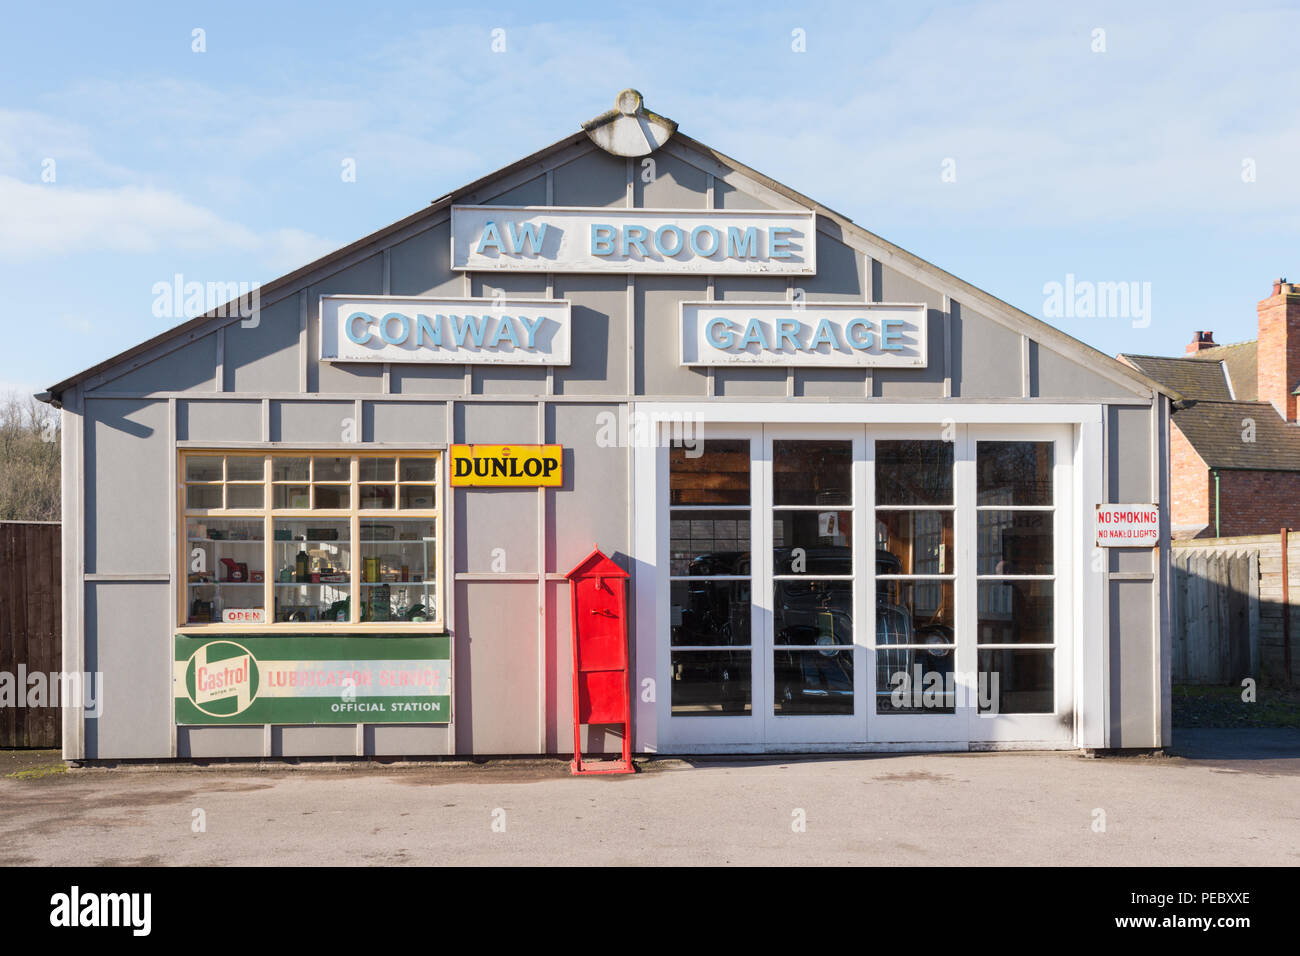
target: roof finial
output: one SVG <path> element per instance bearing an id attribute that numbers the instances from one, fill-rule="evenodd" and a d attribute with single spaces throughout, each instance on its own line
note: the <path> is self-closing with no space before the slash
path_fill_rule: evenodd
<path id="1" fill-rule="evenodd" d="M 615 108 L 582 125 L 592 142 L 613 155 L 627 157 L 639 157 L 648 155 L 660 147 L 675 133 L 677 126 L 675 122 L 645 109 L 642 95 L 637 90 L 629 88 L 620 92 L 616 98 Z"/>

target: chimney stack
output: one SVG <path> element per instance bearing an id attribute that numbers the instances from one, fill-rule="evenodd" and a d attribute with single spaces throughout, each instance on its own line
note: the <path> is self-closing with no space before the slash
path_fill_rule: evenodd
<path id="1" fill-rule="evenodd" d="M 1300 382 L 1300 292 L 1283 277 L 1273 283 L 1272 295 L 1257 304 L 1258 323 L 1257 364 L 1258 396 L 1261 401 L 1270 401 L 1289 424 L 1297 420 L 1297 397 L 1294 393 Z"/>
<path id="2" fill-rule="evenodd" d="M 1202 350 L 1216 347 L 1216 343 L 1213 340 L 1213 331 L 1195 331 L 1193 341 L 1187 345 L 1185 349 L 1185 354 L 1194 354 Z"/>

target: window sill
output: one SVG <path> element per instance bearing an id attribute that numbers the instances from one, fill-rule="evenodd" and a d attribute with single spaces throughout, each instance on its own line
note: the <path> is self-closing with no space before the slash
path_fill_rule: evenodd
<path id="1" fill-rule="evenodd" d="M 339 623 L 323 622 L 297 622 L 293 623 L 245 624 L 231 624 L 219 623 L 183 625 L 174 629 L 177 635 L 199 635 L 214 634 L 256 636 L 266 634 L 313 636 L 327 635 L 340 636 L 356 635 L 413 636 L 448 636 L 449 632 L 443 624 L 434 622 L 419 623 L 399 622 Z"/>

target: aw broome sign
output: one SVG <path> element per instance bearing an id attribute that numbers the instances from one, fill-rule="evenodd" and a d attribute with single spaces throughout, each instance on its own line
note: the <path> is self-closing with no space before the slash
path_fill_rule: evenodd
<path id="1" fill-rule="evenodd" d="M 512 298 L 439 298 L 333 295 L 320 298 L 320 360 L 329 362 L 433 363 L 519 365 L 569 365 L 570 359 L 571 306 L 567 300 Z"/>
<path id="2" fill-rule="evenodd" d="M 390 637 L 250 636 L 197 637 L 176 635 L 173 672 L 175 716 L 177 725 L 239 724 L 440 723 L 451 721 L 451 684 L 450 638 L 431 636 Z"/>
<path id="3" fill-rule="evenodd" d="M 451 261 L 453 269 L 472 272 L 621 273 L 655 273 L 813 275 L 816 271 L 816 214 L 806 211 L 731 210 L 686 211 L 631 208 L 585 208 L 533 206 L 453 206 L 451 216 Z"/>
<path id="4" fill-rule="evenodd" d="M 682 303 L 680 317 L 680 363 L 687 366 L 768 365 L 783 366 L 924 368 L 927 363 L 927 308 L 926 304 L 860 303 L 824 303 L 711 301 Z"/>
<path id="5" fill-rule="evenodd" d="M 560 487 L 563 482 L 563 447 L 559 445 L 473 445 L 462 444 L 450 446 L 451 485 L 461 487 Z"/>
<path id="6" fill-rule="evenodd" d="M 1102 547 L 1151 547 L 1159 544 L 1160 517 L 1158 505 L 1153 504 L 1098 504 L 1096 515 L 1096 545 Z"/>

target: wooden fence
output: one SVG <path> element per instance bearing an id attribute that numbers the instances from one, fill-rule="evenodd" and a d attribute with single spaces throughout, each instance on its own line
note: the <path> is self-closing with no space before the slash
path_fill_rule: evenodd
<path id="1" fill-rule="evenodd" d="M 0 522 L 0 672 L 13 681 L 14 701 L 5 700 L 0 708 L 0 747 L 58 748 L 61 741 L 61 714 L 58 707 L 26 708 L 26 688 L 17 682 L 21 672 L 26 675 L 60 673 L 62 664 L 61 563 L 61 528 L 59 523 Z"/>
<path id="2" fill-rule="evenodd" d="M 1289 622 L 1293 682 L 1297 676 L 1296 643 L 1300 634 L 1300 533 L 1288 535 L 1288 604 L 1283 604 L 1281 534 L 1179 541 L 1172 548 L 1171 617 L 1173 654 L 1172 677 L 1174 683 L 1238 683 L 1248 675 L 1271 682 L 1285 681 L 1284 619 Z"/>

